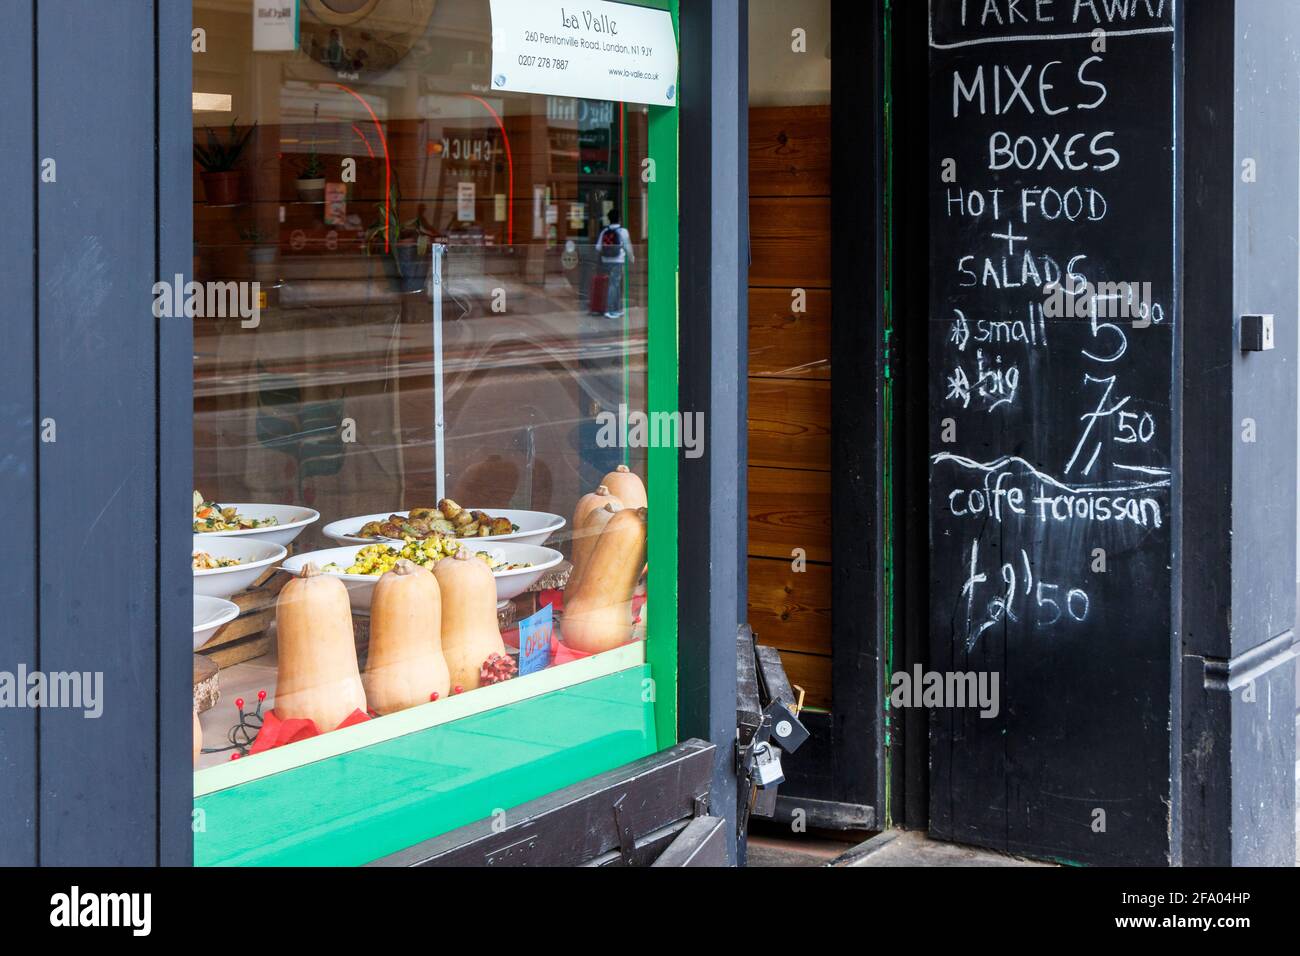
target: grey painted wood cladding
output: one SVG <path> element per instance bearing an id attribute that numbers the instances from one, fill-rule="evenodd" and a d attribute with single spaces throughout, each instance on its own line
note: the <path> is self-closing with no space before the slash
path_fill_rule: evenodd
<path id="1" fill-rule="evenodd" d="M 0 176 L 11 186 L 0 199 L 0 284 L 6 308 L 5 340 L 0 359 L 0 487 L 5 504 L 8 586 L 0 596 L 0 670 L 79 673 L 97 693 L 97 718 L 71 707 L 0 709 L 0 864 L 152 865 L 190 863 L 189 659 L 190 576 L 184 560 L 189 541 L 182 523 L 164 532 L 158 516 L 183 511 L 189 494 L 191 351 L 185 323 L 163 328 L 150 313 L 155 276 L 189 270 L 189 4 L 166 4 L 160 11 L 151 0 L 11 0 L 0 7 L 0 82 L 8 92 L 0 124 Z M 166 435 L 171 460 L 160 457 L 160 435 Z M 167 177 L 166 198 L 160 201 L 159 174 Z"/>

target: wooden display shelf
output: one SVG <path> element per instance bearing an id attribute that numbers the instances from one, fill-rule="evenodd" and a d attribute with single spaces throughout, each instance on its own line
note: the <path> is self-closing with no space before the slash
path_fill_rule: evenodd
<path id="1" fill-rule="evenodd" d="M 218 678 L 219 666 L 203 655 L 193 654 L 193 703 L 197 713 L 202 713 L 212 708 L 220 698 L 219 682 Z"/>
<path id="2" fill-rule="evenodd" d="M 239 616 L 219 630 L 197 653 L 223 668 L 266 654 L 272 645 L 271 626 L 274 621 L 276 599 L 288 580 L 288 575 L 272 567 L 258 579 L 251 588 L 232 596 L 231 600 L 240 608 Z"/>

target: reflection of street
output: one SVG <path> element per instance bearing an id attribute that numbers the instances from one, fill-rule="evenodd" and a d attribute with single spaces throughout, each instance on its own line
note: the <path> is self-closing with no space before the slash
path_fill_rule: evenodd
<path id="1" fill-rule="evenodd" d="M 239 329 L 237 321 L 195 322 L 195 482 L 219 500 L 283 500 L 295 481 L 302 501 L 332 518 L 432 502 L 435 492 L 432 303 L 427 293 L 399 295 L 387 284 L 364 280 L 307 278 L 282 279 L 257 331 Z M 624 320 L 588 314 L 567 274 L 547 274 L 536 282 L 481 273 L 468 278 L 449 274 L 444 285 L 443 354 L 447 491 L 477 507 L 514 507 L 567 513 L 595 473 L 607 471 L 606 450 L 594 448 L 595 414 L 624 402 L 644 408 L 646 337 L 645 307 L 632 307 Z M 491 308 L 504 294 L 504 313 Z"/>

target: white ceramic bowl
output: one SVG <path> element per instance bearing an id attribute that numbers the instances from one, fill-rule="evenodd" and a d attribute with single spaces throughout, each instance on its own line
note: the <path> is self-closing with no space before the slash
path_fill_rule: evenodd
<path id="1" fill-rule="evenodd" d="M 287 550 L 281 545 L 245 537 L 216 537 L 209 535 L 193 535 L 193 552 L 205 551 L 215 557 L 240 559 L 241 563 L 230 567 L 206 570 L 194 570 L 194 595 L 226 598 L 249 587 L 268 567 L 286 558 Z"/>
<path id="2" fill-rule="evenodd" d="M 193 650 L 197 651 L 225 624 L 235 619 L 239 613 L 239 607 L 232 602 L 221 598 L 199 595 L 193 597 Z"/>
<path id="3" fill-rule="evenodd" d="M 257 519 L 275 517 L 279 523 L 271 526 L 248 529 L 204 532 L 194 532 L 206 539 L 221 538 L 251 538 L 287 547 L 306 527 L 320 519 L 320 513 L 310 508 L 287 505 L 244 503 L 224 505 L 236 509 L 237 514 Z"/>
<path id="4" fill-rule="evenodd" d="M 483 551 L 506 563 L 531 563 L 531 567 L 492 573 L 496 582 L 498 603 L 522 594 L 547 571 L 560 563 L 563 559 L 559 551 L 539 546 L 520 544 L 516 542 L 501 542 L 497 539 L 467 539 L 462 545 L 472 543 L 473 552 Z M 332 563 L 344 568 L 351 565 L 362 546 L 353 545 L 347 547 L 328 549 L 293 556 L 283 561 L 282 570 L 296 574 L 309 562 L 322 567 Z M 379 579 L 377 575 L 350 574 L 338 572 L 325 572 L 339 578 L 347 586 L 352 607 L 359 611 L 369 611 L 374 588 Z"/>
<path id="5" fill-rule="evenodd" d="M 494 517 L 505 517 L 520 529 L 507 534 L 475 539 L 456 539 L 498 542 L 508 542 L 541 546 L 553 534 L 565 526 L 566 521 L 562 516 L 538 511 L 468 508 L 484 511 Z M 394 514 L 405 516 L 409 512 L 385 512 L 342 519 L 325 525 L 321 532 L 327 537 L 345 544 L 370 544 L 382 539 L 371 539 L 358 536 L 359 529 L 371 521 L 384 521 Z"/>

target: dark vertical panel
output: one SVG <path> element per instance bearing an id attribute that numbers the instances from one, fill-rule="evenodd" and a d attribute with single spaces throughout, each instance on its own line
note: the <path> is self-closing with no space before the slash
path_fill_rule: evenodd
<path id="1" fill-rule="evenodd" d="M 1233 109 L 1233 3 L 1189 5 L 1185 11 L 1184 196 L 1183 350 L 1182 459 L 1197 466 L 1180 470 L 1176 487 L 1181 493 L 1181 550 L 1186 557 L 1182 562 L 1182 644 L 1187 651 L 1226 658 L 1229 654 L 1230 583 L 1226 576 L 1231 566 L 1232 537 L 1230 509 L 1233 443 L 1236 436 L 1231 395 L 1232 359 L 1235 343 L 1231 273 L 1233 252 L 1233 183 L 1236 178 Z"/>
<path id="2" fill-rule="evenodd" d="M 4 349 L 0 349 L 0 501 L 4 501 L 5 529 L 3 552 L 9 583 L 0 595 L 0 670 L 15 672 L 19 666 L 37 667 L 36 573 L 29 543 L 35 540 L 37 505 L 33 294 L 34 280 L 33 235 L 34 175 L 33 152 L 33 14 L 30 0 L 0 4 L 0 89 L 5 90 L 5 106 L 0 119 L 0 181 L 9 185 L 0 194 L 0 222 L 7 224 L 0 232 L 0 287 L 6 312 Z M 36 714 L 34 710 L 0 707 L 0 865 L 31 865 L 36 863 Z"/>
<path id="3" fill-rule="evenodd" d="M 1196 462 L 1196 468 L 1179 468 L 1174 482 L 1178 642 L 1181 682 L 1176 686 L 1174 704 L 1180 715 L 1176 754 L 1179 768 L 1171 808 L 1179 824 L 1170 838 L 1173 862 L 1194 865 L 1227 860 L 1231 855 L 1230 814 L 1231 778 L 1229 754 L 1208 761 L 1231 718 L 1231 704 L 1222 675 L 1212 680 L 1205 654 L 1227 655 L 1230 591 L 1218 581 L 1230 572 L 1231 516 L 1229 512 L 1233 430 L 1229 360 L 1233 346 L 1232 285 L 1222 277 L 1230 273 L 1232 253 L 1232 183 L 1235 177 L 1233 138 L 1233 5 L 1194 5 L 1183 14 L 1182 196 L 1182 270 L 1181 401 L 1177 403 L 1182 463 Z"/>
<path id="4" fill-rule="evenodd" d="M 102 674 L 102 716 L 86 720 L 78 709 L 44 710 L 40 728 L 40 857 L 44 864 L 155 864 L 157 857 L 157 593 L 155 324 L 151 314 L 151 290 L 155 268 L 154 149 L 154 10 L 149 0 L 120 0 L 110 4 L 41 0 L 37 10 L 38 155 L 57 161 L 57 181 L 39 188 L 39 415 L 56 419 L 58 442 L 41 445 L 40 660 L 43 670 Z"/>
<path id="5" fill-rule="evenodd" d="M 881 692 L 883 686 L 884 576 L 882 525 L 885 504 L 881 484 L 884 449 L 883 412 L 885 314 L 882 283 L 884 218 L 882 79 L 884 70 L 882 4 L 836 0 L 832 8 L 832 187 L 834 198 L 832 213 L 832 496 L 832 793 L 833 801 L 873 807 L 883 822 L 883 746 Z"/>
<path id="6" fill-rule="evenodd" d="M 893 6 L 890 164 L 893 179 L 889 275 L 894 333 L 891 339 L 891 373 L 895 382 L 895 397 L 893 490 L 895 497 L 895 573 L 892 599 L 895 616 L 892 655 L 892 670 L 912 673 L 916 664 L 928 669 L 929 619 L 928 477 L 929 465 L 927 346 L 929 218 L 925 211 L 928 169 L 910 158 L 929 155 L 926 90 L 928 79 L 928 10 L 923 2 Z M 929 750 L 928 715 L 922 710 L 890 709 L 891 796 L 890 816 L 895 824 L 910 828 L 926 828 L 929 814 Z"/>
<path id="7" fill-rule="evenodd" d="M 160 444 L 158 485 L 159 653 L 159 862 L 164 865 L 188 865 L 193 861 L 190 817 L 193 804 L 193 779 L 191 767 L 192 645 L 181 638 L 192 627 L 192 574 L 189 566 L 192 538 L 188 522 L 179 518 L 189 514 L 192 479 L 193 390 L 192 323 L 183 319 L 162 320 L 158 330 L 158 435 Z M 190 273 L 192 240 L 191 3 L 162 3 L 157 15 L 158 193 L 158 278 Z"/>
<path id="8" fill-rule="evenodd" d="M 744 386 L 747 327 L 747 145 L 745 141 L 747 6 L 730 0 L 687 0 L 680 11 L 682 89 L 680 135 L 683 170 L 680 191 L 680 398 L 682 411 L 704 413 L 707 452 L 702 458 L 680 460 L 679 501 L 708 503 L 707 520 L 700 520 L 699 508 L 681 507 L 679 530 L 679 619 L 683 624 L 679 646 L 679 739 L 698 736 L 718 746 L 710 797 L 714 813 L 727 813 L 729 823 L 729 860 L 736 861 L 733 809 L 737 795 L 734 762 L 737 629 L 745 616 L 746 532 L 745 469 L 746 395 Z"/>

